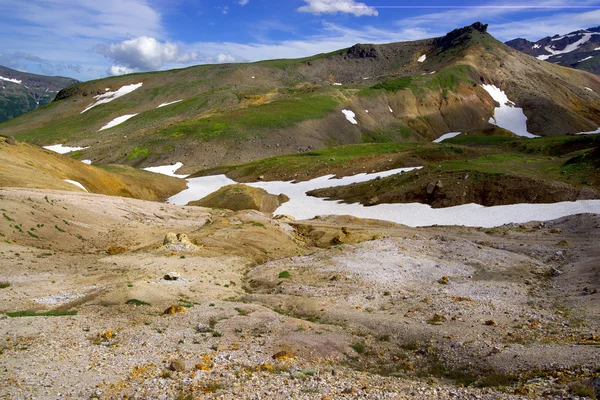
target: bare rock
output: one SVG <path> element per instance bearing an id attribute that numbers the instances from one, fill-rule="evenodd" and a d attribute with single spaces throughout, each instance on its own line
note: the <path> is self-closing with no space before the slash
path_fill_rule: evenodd
<path id="1" fill-rule="evenodd" d="M 6 137 L 6 143 L 10 145 L 16 145 L 16 141 L 14 137 L 13 136 L 10 136 Z"/>
<path id="2" fill-rule="evenodd" d="M 185 372 L 187 368 L 186 369 L 186 365 L 184 361 L 180 359 L 173 359 L 170 363 L 169 368 L 171 371 L 180 372 Z"/>
<path id="3" fill-rule="evenodd" d="M 161 250 L 176 252 L 191 252 L 198 251 L 200 248 L 192 243 L 189 239 L 186 234 L 178 234 L 171 232 L 166 235 L 164 240 L 163 245 L 160 249 Z"/>

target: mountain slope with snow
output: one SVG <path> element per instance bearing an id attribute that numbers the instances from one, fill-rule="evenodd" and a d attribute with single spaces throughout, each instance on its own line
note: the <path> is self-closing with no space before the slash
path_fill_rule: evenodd
<path id="1" fill-rule="evenodd" d="M 69 78 L 38 75 L 17 71 L 6 67 L 0 66 L 0 123 L 19 116 L 35 109 L 42 105 L 50 103 L 56 96 L 60 90 L 79 81 Z"/>
<path id="2" fill-rule="evenodd" d="M 596 74 L 600 74 L 600 26 L 598 27 L 576 31 L 563 35 L 556 35 L 552 37 L 546 37 L 535 42 L 520 38 L 506 42 L 507 45 L 517 50 L 541 60 L 544 60 L 559 65 L 585 70 Z"/>

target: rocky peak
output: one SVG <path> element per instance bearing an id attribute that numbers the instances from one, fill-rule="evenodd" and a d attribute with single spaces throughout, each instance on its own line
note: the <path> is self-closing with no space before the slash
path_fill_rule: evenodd
<path id="1" fill-rule="evenodd" d="M 477 22 L 471 25 L 461 28 L 456 29 L 450 32 L 443 37 L 437 39 L 436 44 L 443 49 L 447 49 L 464 45 L 471 41 L 475 37 L 482 34 L 487 34 L 487 30 L 488 24 L 482 24 L 481 22 Z"/>
<path id="2" fill-rule="evenodd" d="M 369 44 L 357 44 L 349 48 L 346 52 L 346 57 L 351 59 L 364 58 L 362 59 L 369 58 L 378 59 L 381 55 L 379 49 L 375 45 Z"/>

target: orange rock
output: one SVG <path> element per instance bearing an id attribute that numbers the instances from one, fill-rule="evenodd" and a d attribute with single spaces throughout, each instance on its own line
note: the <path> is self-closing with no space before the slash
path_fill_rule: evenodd
<path id="1" fill-rule="evenodd" d="M 173 305 L 166 309 L 166 310 L 162 313 L 168 315 L 177 313 L 181 313 L 186 311 L 184 307 L 179 305 Z"/>

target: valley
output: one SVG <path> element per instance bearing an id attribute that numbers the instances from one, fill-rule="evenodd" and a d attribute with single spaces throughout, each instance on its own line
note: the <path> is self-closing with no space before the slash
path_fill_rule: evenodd
<path id="1" fill-rule="evenodd" d="M 387 399 L 471 399 L 596 398 L 600 393 L 600 264 L 600 77 L 540 60 L 504 45 L 487 33 L 487 25 L 476 23 L 432 39 L 376 45 L 364 44 L 306 58 L 203 65 L 165 71 L 143 72 L 77 83 L 59 91 L 54 101 L 0 124 L 0 387 L 1 398 L 173 399 L 346 398 Z"/>

